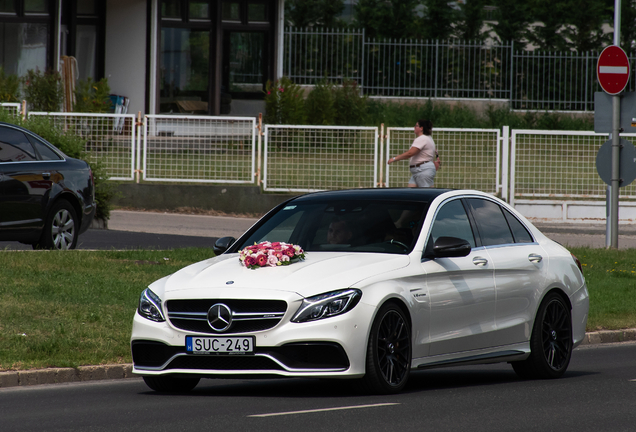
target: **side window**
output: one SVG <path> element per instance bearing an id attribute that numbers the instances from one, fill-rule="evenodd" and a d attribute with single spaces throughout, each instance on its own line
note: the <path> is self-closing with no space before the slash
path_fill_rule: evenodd
<path id="1" fill-rule="evenodd" d="M 514 239 L 511 232 L 505 217 L 500 206 L 494 202 L 484 199 L 472 198 L 467 200 L 471 207 L 478 228 L 482 243 L 485 246 L 508 244 L 514 243 Z"/>
<path id="2" fill-rule="evenodd" d="M 15 129 L 7 127 L 0 127 L 0 159 L 4 162 L 13 162 L 37 160 L 34 149 L 32 145 L 24 133 Z"/>
<path id="3" fill-rule="evenodd" d="M 534 241 L 531 235 L 520 221 L 508 211 L 504 208 L 504 214 L 512 231 L 514 238 L 516 243 L 531 243 Z"/>
<path id="4" fill-rule="evenodd" d="M 431 234 L 433 243 L 440 237 L 444 236 L 461 238 L 469 242 L 473 249 L 475 246 L 475 241 L 472 229 L 467 215 L 463 205 L 459 199 L 457 199 L 444 204 L 437 213 L 433 224 Z"/>
<path id="5" fill-rule="evenodd" d="M 29 137 L 33 145 L 39 154 L 41 160 L 61 160 L 62 158 L 47 145 L 42 142 L 34 137 Z"/>

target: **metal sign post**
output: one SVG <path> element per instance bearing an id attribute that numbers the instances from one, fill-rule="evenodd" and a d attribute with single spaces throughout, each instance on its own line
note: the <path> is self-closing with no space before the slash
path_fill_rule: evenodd
<path id="1" fill-rule="evenodd" d="M 604 49 L 599 57 L 597 65 L 597 76 L 599 83 L 605 92 L 613 96 L 612 105 L 612 132 L 611 136 L 612 146 L 611 181 L 609 199 L 609 216 L 607 221 L 609 237 L 606 242 L 607 247 L 618 248 L 618 209 L 620 181 L 620 94 L 624 89 L 629 79 L 629 61 L 626 54 L 620 47 L 620 20 L 621 0 L 615 0 L 614 29 L 614 45 Z"/>

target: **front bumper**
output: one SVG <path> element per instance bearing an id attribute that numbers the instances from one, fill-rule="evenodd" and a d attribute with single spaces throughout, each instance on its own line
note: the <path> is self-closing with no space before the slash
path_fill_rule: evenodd
<path id="1" fill-rule="evenodd" d="M 135 313 L 131 343 L 133 362 L 133 373 L 144 375 L 182 374 L 214 377 L 221 377 L 259 375 L 273 375 L 289 377 L 361 377 L 364 372 L 369 326 L 373 319 L 374 307 L 360 303 L 352 310 L 342 315 L 307 323 L 291 323 L 288 315 L 274 328 L 264 331 L 234 334 L 223 334 L 217 336 L 255 336 L 254 352 L 249 354 L 190 354 L 186 352 L 185 341 L 187 336 L 211 336 L 177 329 L 168 322 L 152 322 Z"/>

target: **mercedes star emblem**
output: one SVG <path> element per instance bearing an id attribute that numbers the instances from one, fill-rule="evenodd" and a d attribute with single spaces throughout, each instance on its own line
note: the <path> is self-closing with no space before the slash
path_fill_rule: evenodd
<path id="1" fill-rule="evenodd" d="M 207 314 L 208 322 L 211 328 L 216 331 L 221 332 L 225 331 L 231 326 L 232 322 L 232 312 L 230 308 L 226 305 L 221 303 L 217 303 L 210 307 Z"/>

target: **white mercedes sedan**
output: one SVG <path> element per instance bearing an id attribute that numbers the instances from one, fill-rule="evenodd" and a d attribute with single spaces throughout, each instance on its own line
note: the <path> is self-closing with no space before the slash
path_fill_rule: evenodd
<path id="1" fill-rule="evenodd" d="M 133 323 L 131 346 L 135 372 L 155 391 L 184 392 L 193 389 L 201 378 L 260 377 L 306 377 L 353 379 L 369 392 L 383 394 L 402 391 L 412 371 L 443 366 L 508 362 L 521 378 L 558 378 L 566 372 L 573 350 L 584 339 L 589 305 L 588 292 L 579 261 L 567 250 L 545 236 L 519 213 L 495 197 L 478 191 L 409 188 L 401 189 L 363 189 L 313 193 L 293 198 L 273 209 L 238 239 L 226 237 L 218 240 L 214 248 L 217 256 L 187 267 L 150 285 L 142 292 Z"/>

